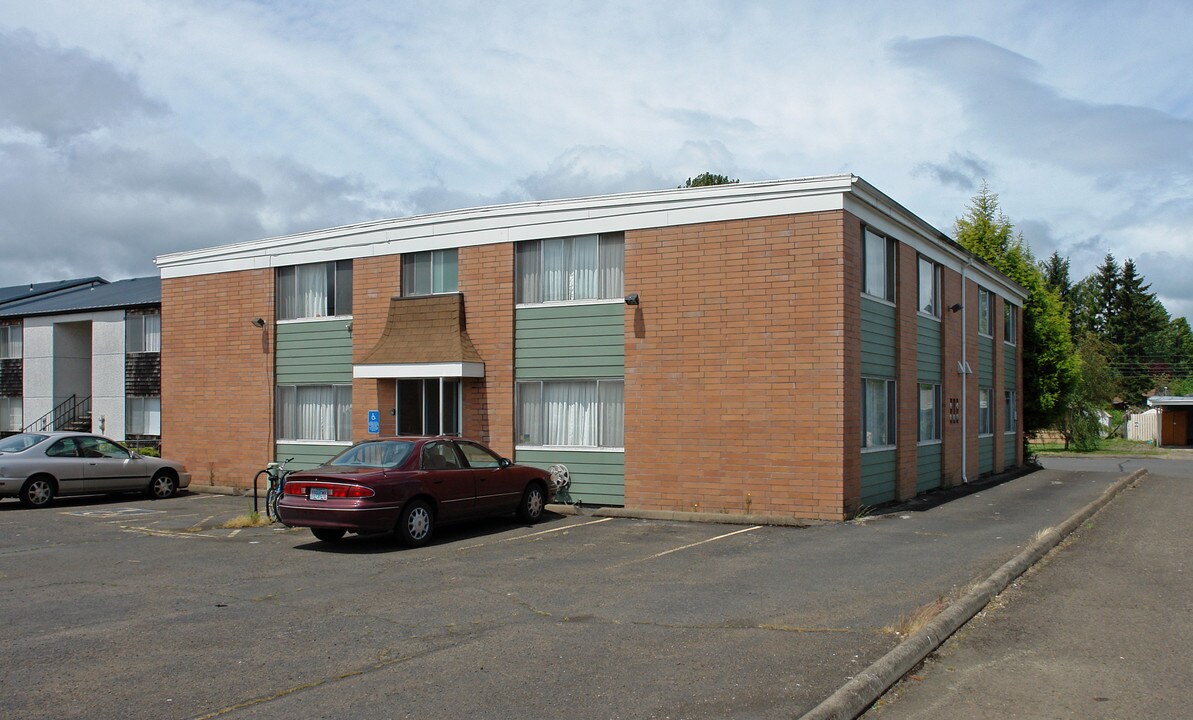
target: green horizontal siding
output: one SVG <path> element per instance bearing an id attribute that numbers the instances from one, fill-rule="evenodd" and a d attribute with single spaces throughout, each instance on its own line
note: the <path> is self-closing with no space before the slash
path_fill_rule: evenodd
<path id="1" fill-rule="evenodd" d="M 994 439 L 992 435 L 988 437 L 980 437 L 978 442 L 979 450 L 979 472 L 984 473 L 993 472 L 994 466 Z"/>
<path id="2" fill-rule="evenodd" d="M 276 368 L 276 384 L 298 384 L 349 383 L 352 379 L 352 338 L 346 327 L 350 321 L 344 320 L 278 324 L 277 329 Z"/>
<path id="3" fill-rule="evenodd" d="M 517 309 L 515 317 L 515 372 L 518 379 L 587 378 L 624 376 L 624 303 L 591 305 L 566 305 Z"/>
<path id="4" fill-rule="evenodd" d="M 878 504 L 894 500 L 895 494 L 896 470 L 896 451 L 892 449 L 888 451 L 880 451 L 861 453 L 861 492 L 860 505 L 865 506 Z"/>
<path id="5" fill-rule="evenodd" d="M 896 375 L 895 307 L 863 297 L 861 301 L 861 371 L 863 376 L 884 377 L 890 378 Z"/>
<path id="6" fill-rule="evenodd" d="M 979 360 L 979 364 L 977 370 L 979 374 L 979 381 L 981 385 L 992 387 L 994 378 L 993 359 L 994 358 L 993 339 L 979 336 L 978 340 Z"/>
<path id="7" fill-rule="evenodd" d="M 1004 381 L 1007 389 L 1015 389 L 1017 365 L 1017 347 L 1013 345 L 1004 344 Z"/>
<path id="8" fill-rule="evenodd" d="M 941 322 L 921 316 L 917 316 L 917 374 L 920 381 L 936 384 L 941 383 L 942 361 Z"/>
<path id="9" fill-rule="evenodd" d="M 570 487 L 556 498 L 560 502 L 624 506 L 624 452 L 588 452 L 571 450 L 523 449 L 516 452 L 516 459 L 518 463 L 546 469 L 555 464 L 563 464 L 568 468 L 571 481 Z"/>
<path id="10" fill-rule="evenodd" d="M 281 443 L 276 444 L 276 460 L 280 462 L 288 458 L 295 458 L 287 466 L 287 470 L 304 470 L 320 466 L 344 450 L 347 446 Z"/>
<path id="11" fill-rule="evenodd" d="M 1004 466 L 1008 468 L 1016 466 L 1017 442 L 1018 442 L 1017 435 L 1013 434 L 1004 434 Z"/>
<path id="12" fill-rule="evenodd" d="M 917 483 L 916 487 L 917 493 L 937 488 L 941 486 L 942 464 L 942 444 L 935 444 L 917 446 Z"/>

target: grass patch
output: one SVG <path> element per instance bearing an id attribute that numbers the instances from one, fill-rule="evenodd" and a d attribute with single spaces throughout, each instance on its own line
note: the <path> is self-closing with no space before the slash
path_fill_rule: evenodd
<path id="1" fill-rule="evenodd" d="M 1108 438 L 1101 441 L 1097 449 L 1089 451 L 1065 450 L 1063 441 L 1032 442 L 1030 446 L 1033 451 L 1041 455 L 1046 455 L 1064 453 L 1075 453 L 1083 455 L 1110 455 L 1155 456 L 1164 454 L 1163 450 L 1143 441 L 1134 441 L 1121 438 Z"/>
<path id="2" fill-rule="evenodd" d="M 267 517 L 257 512 L 250 512 L 233 518 L 218 526 L 223 529 L 237 529 L 267 526 L 273 524 Z"/>
<path id="3" fill-rule="evenodd" d="M 901 615 L 895 623 L 883 628 L 883 633 L 892 634 L 901 638 L 907 638 L 920 630 L 935 618 L 948 607 L 949 602 L 942 597 L 917 608 L 911 612 Z"/>

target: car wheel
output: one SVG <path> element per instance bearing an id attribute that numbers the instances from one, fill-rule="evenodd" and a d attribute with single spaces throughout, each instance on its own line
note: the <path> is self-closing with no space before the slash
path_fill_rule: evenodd
<path id="1" fill-rule="evenodd" d="M 38 476 L 28 480 L 21 489 L 19 497 L 21 504 L 27 508 L 37 508 L 44 507 L 50 503 L 55 493 L 53 481 L 47 477 Z"/>
<path id="2" fill-rule="evenodd" d="M 164 471 L 160 471 L 152 477 L 148 490 L 148 496 L 152 499 L 166 499 L 175 495 L 178 489 L 177 484 L 177 479 L 170 473 Z"/>
<path id="3" fill-rule="evenodd" d="M 518 508 L 517 515 L 519 520 L 525 523 L 536 523 L 543 517 L 545 506 L 545 493 L 543 487 L 538 483 L 531 483 L 526 489 Z"/>
<path id="4" fill-rule="evenodd" d="M 333 528 L 311 528 L 313 535 L 319 540 L 325 542 L 335 542 L 341 540 L 346 533 L 346 530 Z"/>
<path id="5" fill-rule="evenodd" d="M 396 533 L 399 540 L 408 547 L 419 547 L 425 545 L 429 542 L 433 530 L 434 518 L 430 506 L 423 500 L 415 500 L 406 504 L 401 513 L 396 529 Z"/>

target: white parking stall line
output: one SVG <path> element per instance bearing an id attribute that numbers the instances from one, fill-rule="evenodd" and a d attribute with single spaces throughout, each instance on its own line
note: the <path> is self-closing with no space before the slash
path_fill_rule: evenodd
<path id="1" fill-rule="evenodd" d="M 462 550 L 473 549 L 501 543 L 516 541 L 541 536 L 574 528 L 597 524 L 609 521 L 615 518 L 607 517 L 582 523 L 577 523 L 549 529 L 533 533 L 491 541 L 492 542 L 480 543 L 461 547 L 456 549 Z"/>
<path id="2" fill-rule="evenodd" d="M 614 569 L 659 558 L 670 554 L 702 545 L 744 533 L 750 532 L 761 528 L 764 526 L 752 526 L 747 528 L 741 529 L 703 540 L 657 553 L 647 557 L 632 560 L 607 567 L 606 569 Z"/>

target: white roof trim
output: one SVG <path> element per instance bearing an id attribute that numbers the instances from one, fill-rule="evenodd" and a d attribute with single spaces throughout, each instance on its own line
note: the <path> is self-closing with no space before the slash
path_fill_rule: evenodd
<path id="1" fill-rule="evenodd" d="M 1147 399 L 1147 404 L 1154 407 L 1159 406 L 1193 406 L 1193 397 L 1189 396 L 1154 396 Z"/>
<path id="2" fill-rule="evenodd" d="M 353 377 L 379 379 L 448 377 L 458 378 L 469 377 L 485 377 L 483 363 L 461 362 L 449 363 L 410 363 L 388 364 L 358 364 L 353 366 Z"/>

